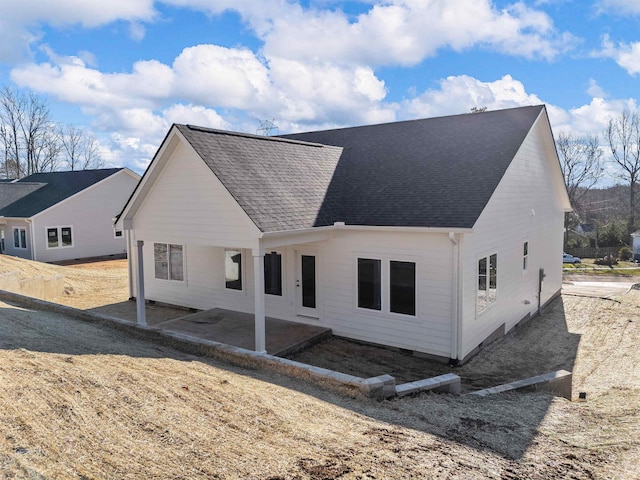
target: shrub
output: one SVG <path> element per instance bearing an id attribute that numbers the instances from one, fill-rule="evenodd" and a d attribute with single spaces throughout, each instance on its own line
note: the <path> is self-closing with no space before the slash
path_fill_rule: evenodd
<path id="1" fill-rule="evenodd" d="M 623 246 L 625 247 L 620 248 L 618 254 L 618 258 L 623 261 L 628 261 L 632 259 L 633 257 L 633 251 L 627 246 Z"/>
<path id="2" fill-rule="evenodd" d="M 607 255 L 603 257 L 595 260 L 594 259 L 594 264 L 599 265 L 605 265 L 610 266 L 617 265 L 618 263 L 618 259 L 612 255 Z"/>

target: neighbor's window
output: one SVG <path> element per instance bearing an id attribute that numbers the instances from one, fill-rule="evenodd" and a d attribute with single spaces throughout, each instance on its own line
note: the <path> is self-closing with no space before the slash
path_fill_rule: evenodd
<path id="1" fill-rule="evenodd" d="M 264 254 L 264 271 L 265 293 L 268 294 L 282 296 L 282 260 L 281 255 L 276 252 L 272 252 L 269 254 Z"/>
<path id="2" fill-rule="evenodd" d="M 242 257 L 241 250 L 237 249 L 225 249 L 225 284 L 226 288 L 234 290 L 242 290 Z"/>
<path id="3" fill-rule="evenodd" d="M 497 298 L 497 254 L 493 254 L 487 257 L 480 258 L 478 262 L 478 278 L 477 301 L 477 311 L 479 312 L 483 310 L 488 306 L 495 302 Z"/>
<path id="4" fill-rule="evenodd" d="M 377 310 L 381 310 L 381 260 L 377 259 L 358 258 L 357 262 L 358 266 L 358 307 L 363 308 Z"/>
<path id="5" fill-rule="evenodd" d="M 26 241 L 26 229 L 24 228 L 14 228 L 13 232 L 14 234 L 14 247 L 16 248 L 25 249 L 27 248 Z"/>
<path id="6" fill-rule="evenodd" d="M 524 242 L 523 251 L 523 271 L 527 271 L 528 269 L 528 256 L 529 252 L 528 251 L 529 247 L 528 242 Z"/>
<path id="7" fill-rule="evenodd" d="M 184 276 L 183 246 L 175 244 L 154 243 L 154 252 L 155 278 L 165 280 L 184 281 Z"/>
<path id="8" fill-rule="evenodd" d="M 394 261 L 390 261 L 390 267 L 389 276 L 390 282 L 389 286 L 390 298 L 390 311 L 394 313 L 399 313 L 409 315 L 415 315 L 416 309 L 415 305 L 416 301 L 416 265 L 414 262 Z"/>
<path id="9" fill-rule="evenodd" d="M 72 227 L 49 227 L 46 229 L 47 241 L 47 249 L 53 248 L 68 247 L 73 247 L 72 232 Z"/>

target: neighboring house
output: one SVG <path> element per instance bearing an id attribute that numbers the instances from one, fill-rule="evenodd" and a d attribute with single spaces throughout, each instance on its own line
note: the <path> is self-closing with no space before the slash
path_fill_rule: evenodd
<path id="1" fill-rule="evenodd" d="M 633 260 L 636 261 L 640 261 L 640 230 L 639 230 L 632 233 L 631 232 L 632 242 Z"/>
<path id="2" fill-rule="evenodd" d="M 44 262 L 48 262 L 115 254 L 126 253 L 126 239 L 123 231 L 116 231 L 113 226 L 113 219 L 121 210 L 140 179 L 139 175 L 125 168 L 104 169 L 61 172 L 37 173 L 14 182 L 0 182 L 0 227 L 2 231 L 5 254 Z"/>
<path id="3" fill-rule="evenodd" d="M 332 328 L 335 335 L 401 348 L 455 362 L 467 359 L 484 343 L 533 315 L 561 291 L 564 212 L 571 209 L 544 105 L 275 137 L 264 137 L 183 125 L 173 125 L 116 224 L 130 233 L 132 293 L 138 300 L 139 323 L 144 323 L 144 298 L 203 310 L 217 307 L 255 314 L 257 351 L 264 351 L 264 316 Z"/>

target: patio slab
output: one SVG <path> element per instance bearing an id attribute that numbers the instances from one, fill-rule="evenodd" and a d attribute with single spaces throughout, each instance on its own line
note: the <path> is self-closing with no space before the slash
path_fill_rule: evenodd
<path id="1" fill-rule="evenodd" d="M 255 349 L 255 330 L 253 314 L 239 312 L 218 308 L 190 314 L 155 324 L 155 327 L 179 333 L 184 333 L 204 339 L 227 344 L 251 350 Z M 269 354 L 277 356 L 286 356 L 302 350 L 331 336 L 331 329 L 324 327 L 291 322 L 274 318 L 266 317 L 266 349 Z"/>

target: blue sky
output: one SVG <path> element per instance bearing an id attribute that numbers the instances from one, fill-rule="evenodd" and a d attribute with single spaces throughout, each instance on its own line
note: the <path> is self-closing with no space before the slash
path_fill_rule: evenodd
<path id="1" fill-rule="evenodd" d="M 262 120 L 274 120 L 281 133 L 366 124 L 469 112 L 472 107 L 501 108 L 546 103 L 555 133 L 568 129 L 578 134 L 601 134 L 609 119 L 627 108 L 635 109 L 640 99 L 640 0 L 432 0 L 344 1 L 322 0 L 110 0 L 106 3 L 83 0 L 2 0 L 0 4 L 0 84 L 25 89 L 47 97 L 55 121 L 79 124 L 94 133 L 108 166 L 127 166 L 139 172 L 146 167 L 172 123 L 187 123 L 254 133 Z"/>

